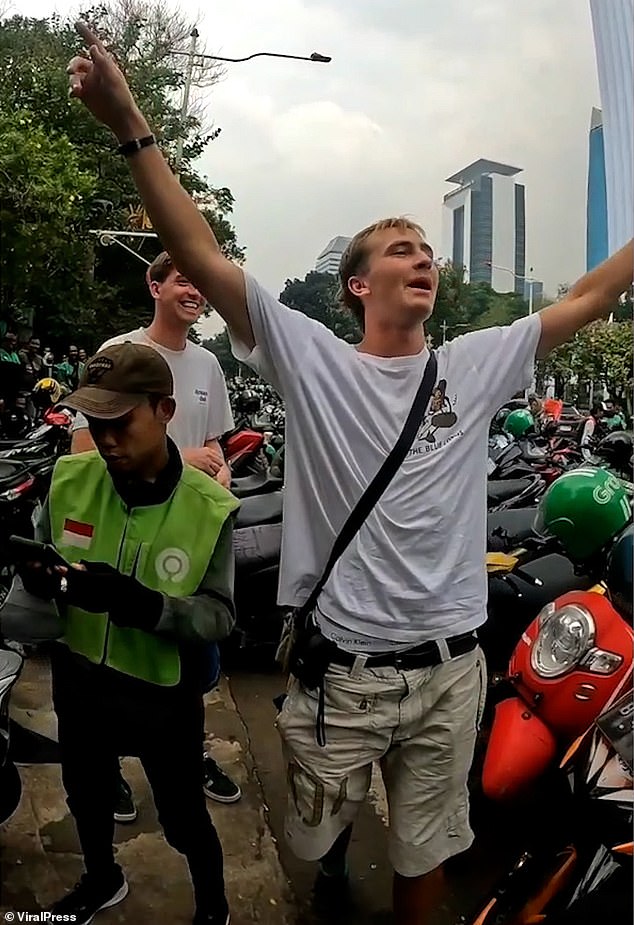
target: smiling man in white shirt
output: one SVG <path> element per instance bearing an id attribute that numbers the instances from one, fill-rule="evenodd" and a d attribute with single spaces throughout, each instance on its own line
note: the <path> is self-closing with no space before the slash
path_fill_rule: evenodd
<path id="1" fill-rule="evenodd" d="M 213 477 L 225 487 L 229 487 L 231 477 L 218 440 L 235 426 L 223 372 L 215 355 L 188 339 L 189 330 L 199 319 L 206 305 L 205 299 L 196 288 L 174 265 L 169 255 L 163 251 L 148 268 L 146 278 L 155 306 L 154 317 L 148 328 L 141 328 L 114 337 L 105 342 L 100 349 L 128 341 L 150 346 L 163 356 L 171 368 L 175 384 L 176 413 L 169 427 L 169 435 L 178 446 L 185 461 Z M 80 452 L 94 448 L 85 418 L 78 416 L 73 433 L 72 453 Z"/>

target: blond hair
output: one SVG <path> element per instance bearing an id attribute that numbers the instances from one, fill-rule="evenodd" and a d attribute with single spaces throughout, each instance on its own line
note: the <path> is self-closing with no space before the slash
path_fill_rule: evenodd
<path id="1" fill-rule="evenodd" d="M 369 240 L 375 233 L 390 229 L 396 229 L 400 231 L 414 231 L 425 239 L 425 232 L 420 225 L 403 216 L 382 219 L 365 228 L 354 236 L 348 245 L 341 259 L 339 270 L 339 281 L 340 285 L 339 298 L 342 303 L 354 316 L 363 330 L 365 311 L 361 299 L 350 291 L 348 284 L 351 278 L 365 268 L 366 263 L 369 252 L 367 245 Z"/>

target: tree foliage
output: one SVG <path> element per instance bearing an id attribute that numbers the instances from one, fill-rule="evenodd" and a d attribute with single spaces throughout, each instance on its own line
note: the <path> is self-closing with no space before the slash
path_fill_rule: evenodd
<path id="1" fill-rule="evenodd" d="M 557 348 L 540 364 L 544 377 L 552 376 L 555 380 L 557 394 L 563 396 L 565 388 L 572 378 L 576 378 L 578 385 L 591 383 L 604 384 L 610 396 L 630 406 L 629 397 L 632 386 L 632 353 L 634 345 L 632 320 L 619 322 L 597 321 L 578 332 L 573 340 Z"/>
<path id="2" fill-rule="evenodd" d="M 136 326 L 148 317 L 149 305 L 142 263 L 116 246 L 104 248 L 90 229 L 138 230 L 145 217 L 126 162 L 115 154 L 116 140 L 79 103 L 68 98 L 65 68 L 70 57 L 82 47 L 71 21 L 55 16 L 43 20 L 15 16 L 0 23 L 0 130 L 0 195 L 2 199 L 1 302 L 2 316 L 33 330 L 44 341 L 63 350 L 71 334 L 89 350 L 117 331 Z M 180 173 L 182 185 L 195 196 L 226 254 L 239 261 L 244 257 L 230 219 L 234 199 L 228 189 L 212 187 L 195 169 L 195 161 L 219 131 L 204 124 L 205 116 L 197 104 L 182 118 L 180 101 L 185 59 L 174 52 L 187 50 L 193 23 L 165 3 L 146 0 L 110 0 L 104 5 L 82 11 L 82 17 L 95 24 L 113 50 L 159 140 L 168 161 L 174 162 L 178 136 L 184 140 Z M 147 238 L 142 245 L 126 242 L 149 261 L 161 250 L 159 241 Z M 222 72 L 201 67 L 194 68 L 194 83 L 210 86 Z M 33 212 L 35 190 L 40 203 Z"/>
<path id="3" fill-rule="evenodd" d="M 284 289 L 280 295 L 280 301 L 289 307 L 301 312 L 323 324 L 343 339 L 353 343 L 361 340 L 361 333 L 355 319 L 350 312 L 341 305 L 338 299 L 338 280 L 333 274 L 310 271 L 303 281 L 297 278 L 286 280 Z"/>
<path id="4" fill-rule="evenodd" d="M 49 293 L 64 292 L 64 303 L 58 307 L 60 320 L 76 324 L 84 311 L 85 279 L 87 275 L 86 251 L 81 241 L 82 229 L 96 185 L 95 175 L 80 168 L 76 151 L 65 135 L 51 135 L 34 122 L 28 111 L 19 111 L 12 114 L 0 109 L 0 174 L 2 189 L 0 205 L 0 251 L 2 255 L 2 272 L 0 276 L 0 295 L 3 306 L 12 306 L 14 322 L 29 327 L 31 322 L 31 310 L 34 303 L 44 301 L 47 310 L 55 310 L 48 297 Z"/>
<path id="5" fill-rule="evenodd" d="M 226 377 L 231 378 L 235 377 L 241 374 L 242 370 L 241 365 L 233 355 L 227 331 L 225 329 L 209 339 L 204 340 L 202 346 L 214 353 L 220 364 Z"/>

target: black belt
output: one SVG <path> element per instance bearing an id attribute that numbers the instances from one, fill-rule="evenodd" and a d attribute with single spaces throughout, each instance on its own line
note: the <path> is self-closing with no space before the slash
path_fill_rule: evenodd
<path id="1" fill-rule="evenodd" d="M 363 667 L 371 668 L 392 667 L 401 670 L 410 670 L 438 665 L 444 661 L 439 644 L 434 640 L 405 651 L 390 653 L 367 657 Z M 444 640 L 451 658 L 465 654 L 475 649 L 478 644 L 477 636 L 475 631 L 452 636 Z M 330 657 L 331 662 L 342 665 L 352 667 L 359 656 L 337 648 Z"/>

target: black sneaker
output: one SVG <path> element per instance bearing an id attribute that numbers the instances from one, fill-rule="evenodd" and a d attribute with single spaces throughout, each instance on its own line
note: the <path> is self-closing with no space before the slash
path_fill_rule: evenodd
<path id="1" fill-rule="evenodd" d="M 114 906 L 123 900 L 128 893 L 128 885 L 123 873 L 119 870 L 116 876 L 109 885 L 97 882 L 85 874 L 71 892 L 51 907 L 51 913 L 57 916 L 66 916 L 61 920 L 71 921 L 78 925 L 88 925 L 99 911 Z"/>
<path id="2" fill-rule="evenodd" d="M 192 925 L 230 925 L 230 914 L 226 899 L 220 908 L 213 911 L 207 909 L 197 908 L 193 920 Z"/>
<path id="3" fill-rule="evenodd" d="M 120 823 L 131 823 L 136 820 L 138 813 L 136 806 L 133 799 L 131 788 L 125 779 L 119 774 L 117 785 L 117 791 L 114 815 L 115 822 Z"/>
<path id="4" fill-rule="evenodd" d="M 342 873 L 331 875 L 326 874 L 320 865 L 313 888 L 313 909 L 321 917 L 336 922 L 345 921 L 345 917 L 352 907 L 352 900 L 349 876 L 347 869 Z"/>
<path id="5" fill-rule="evenodd" d="M 204 791 L 207 796 L 217 802 L 228 804 L 234 803 L 240 800 L 242 793 L 240 787 L 235 783 L 225 774 L 214 760 L 205 753 L 204 756 Z"/>

